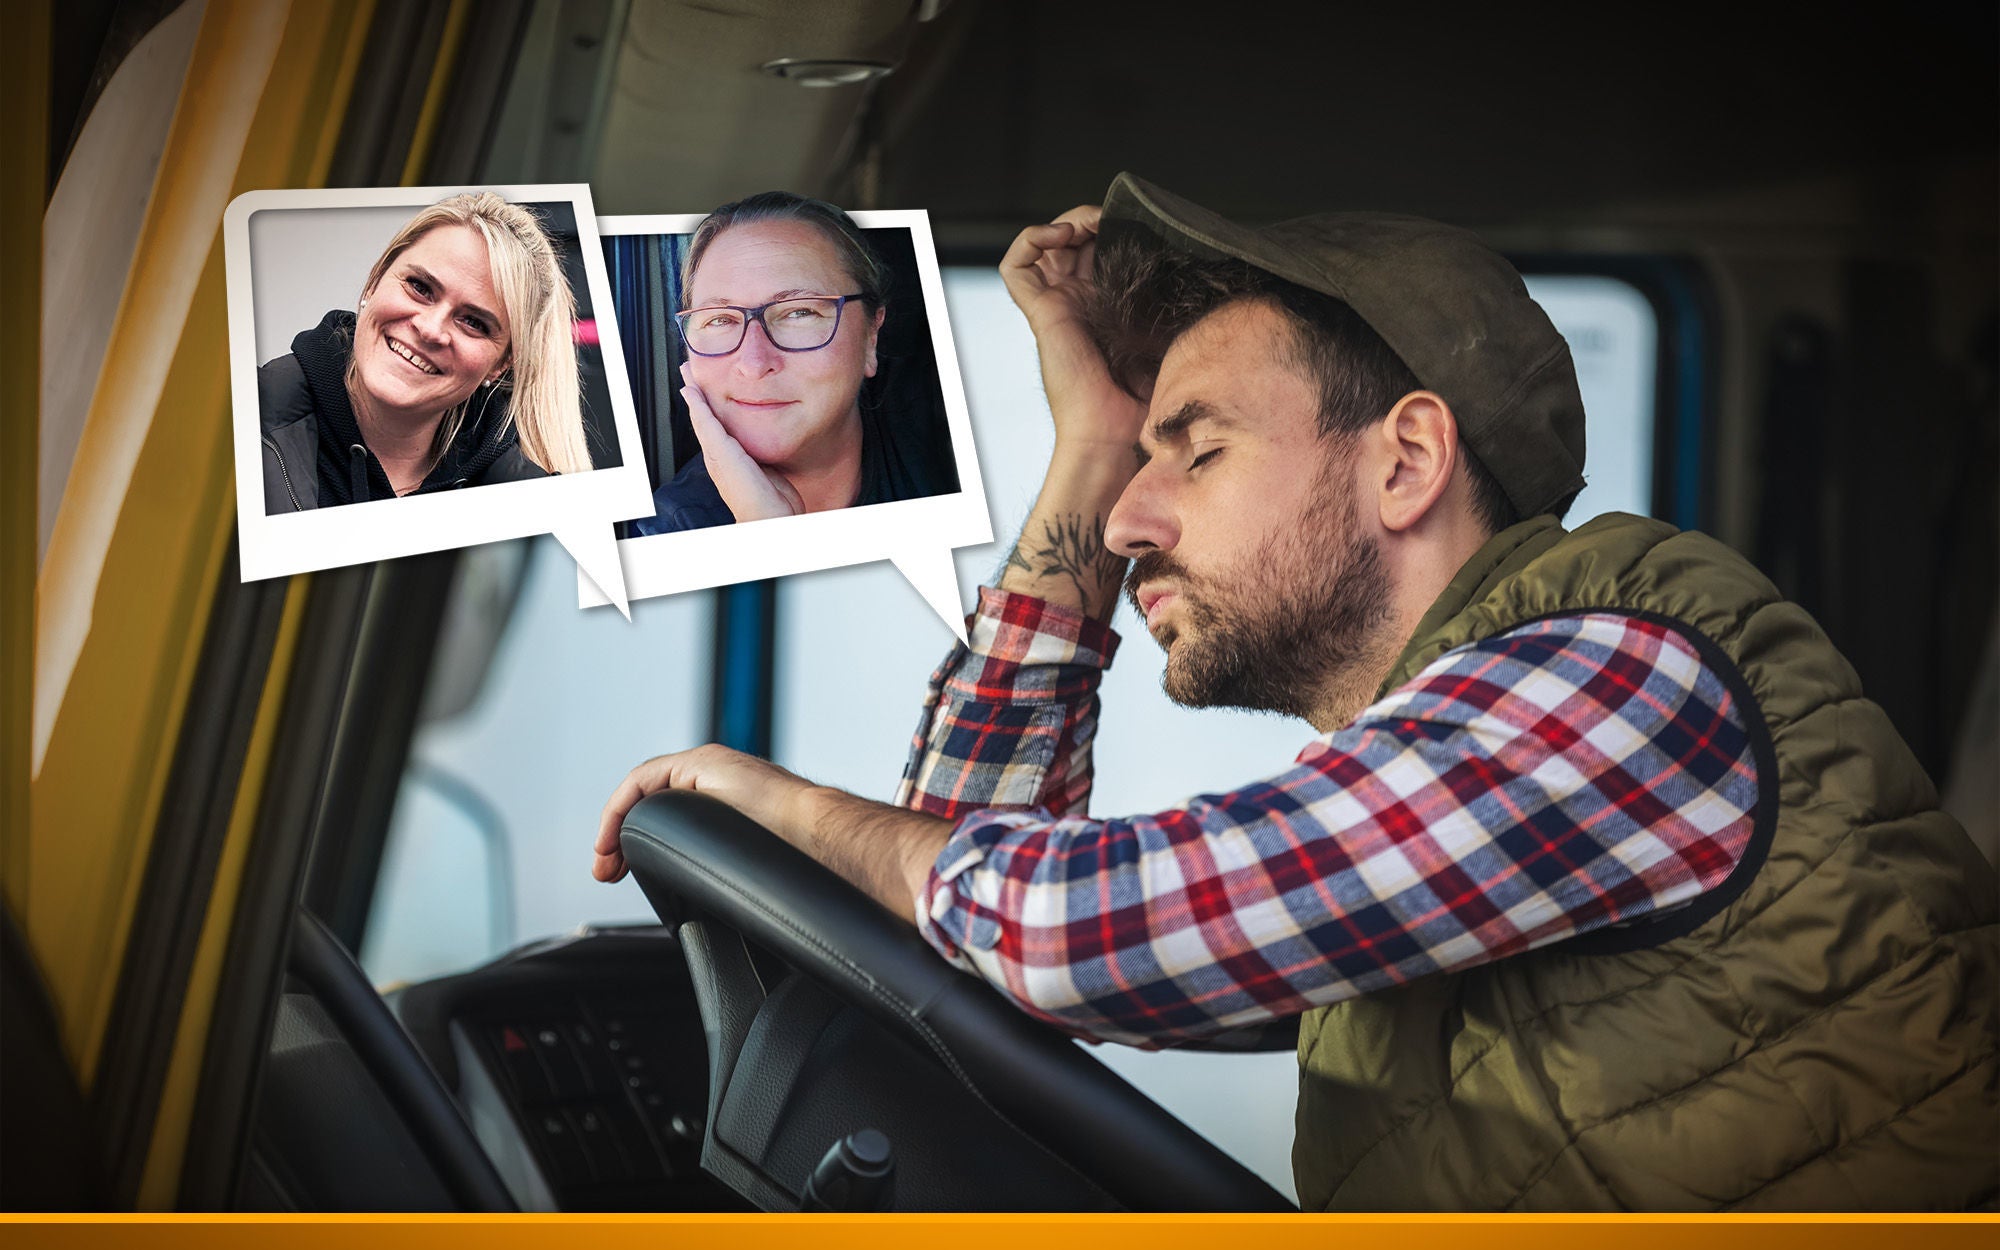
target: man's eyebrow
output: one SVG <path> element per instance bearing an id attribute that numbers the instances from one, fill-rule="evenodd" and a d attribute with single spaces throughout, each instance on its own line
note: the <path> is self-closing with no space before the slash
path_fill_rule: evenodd
<path id="1" fill-rule="evenodd" d="M 1196 422 L 1206 422 L 1226 426 L 1234 424 L 1229 418 L 1213 405 L 1201 400 L 1193 400 L 1184 404 L 1173 413 L 1161 419 L 1142 433 L 1142 441 L 1134 443 L 1134 451 L 1141 466 L 1151 460 L 1151 453 L 1146 446 L 1147 441 L 1156 444 L 1183 436 Z"/>
<path id="2" fill-rule="evenodd" d="M 414 262 L 407 262 L 408 271 L 429 284 L 433 290 L 441 292 L 446 289 L 446 285 L 424 267 Z M 496 328 L 502 324 L 501 319 L 494 313 L 476 304 L 462 302 L 459 306 L 463 310 L 483 317 Z"/>

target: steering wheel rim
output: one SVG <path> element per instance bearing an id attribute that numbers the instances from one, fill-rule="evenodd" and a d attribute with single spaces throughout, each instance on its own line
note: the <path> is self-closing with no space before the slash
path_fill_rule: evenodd
<path id="1" fill-rule="evenodd" d="M 354 959 L 318 918 L 301 907 L 294 910 L 287 969 L 310 989 L 374 1079 L 461 1212 L 516 1212 L 521 1208 L 447 1089 Z"/>
<path id="2" fill-rule="evenodd" d="M 627 864 L 660 917 L 672 925 L 691 912 L 742 934 L 839 996 L 918 1043 L 988 1106 L 1134 1210 L 1296 1210 L 1280 1193 L 1075 1046 L 1069 1037 L 1029 1017 L 984 981 L 949 966 L 914 930 L 841 878 L 732 808 L 705 795 L 665 790 L 641 800 L 623 821 L 621 841 Z"/>

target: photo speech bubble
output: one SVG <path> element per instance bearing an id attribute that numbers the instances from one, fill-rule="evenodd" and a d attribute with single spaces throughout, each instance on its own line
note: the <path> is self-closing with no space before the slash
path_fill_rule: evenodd
<path id="1" fill-rule="evenodd" d="M 225 210 L 224 231 L 241 578 L 247 581 L 551 532 L 577 562 L 580 577 L 629 618 L 628 598 L 611 523 L 653 511 L 631 391 L 589 188 L 582 184 L 254 191 L 238 196 Z M 582 472 L 300 511 L 266 512 L 264 436 L 258 389 L 258 367 L 289 352 L 293 335 L 316 325 L 329 310 L 355 311 L 369 269 L 398 229 L 422 208 L 454 194 L 483 190 L 539 210 L 553 234 L 574 230 L 574 262 L 565 256 L 578 309 L 578 346 L 585 380 L 584 403 L 593 459 L 618 463 Z"/>
<path id="2" fill-rule="evenodd" d="M 962 642 L 967 632 L 951 550 L 991 542 L 992 529 L 927 213 L 922 210 L 854 211 L 848 215 L 864 230 L 900 229 L 909 231 L 959 490 L 950 493 L 680 532 L 623 538 L 617 542 L 628 595 L 635 599 L 888 559 Z M 603 237 L 691 235 L 704 214 L 606 216 L 597 223 Z M 587 578 L 579 577 L 579 606 L 597 606 L 609 600 Z M 656 368 L 664 389 L 680 385 L 670 369 Z M 637 369 L 661 363 L 633 361 Z M 889 299 L 892 316 L 897 305 L 893 290 Z"/>

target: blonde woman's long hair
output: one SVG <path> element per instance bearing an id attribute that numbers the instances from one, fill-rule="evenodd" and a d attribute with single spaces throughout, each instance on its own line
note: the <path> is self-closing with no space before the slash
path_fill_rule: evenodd
<path id="1" fill-rule="evenodd" d="M 522 453 L 551 473 L 586 472 L 593 468 L 582 420 L 580 371 L 575 342 L 575 300 L 556 251 L 536 213 L 488 191 L 456 195 L 429 206 L 403 226 L 370 270 L 363 294 L 372 293 L 392 262 L 424 234 L 442 225 L 461 225 L 477 231 L 486 243 L 492 277 L 508 318 L 510 335 L 508 374 L 496 385 L 511 392 L 508 418 L 515 426 Z M 440 456 L 456 437 L 466 416 L 466 402 L 446 411 L 434 445 Z"/>

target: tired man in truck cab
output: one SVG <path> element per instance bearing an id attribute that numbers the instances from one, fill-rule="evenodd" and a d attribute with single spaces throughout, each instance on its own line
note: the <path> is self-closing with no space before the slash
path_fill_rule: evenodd
<path id="1" fill-rule="evenodd" d="M 1910 751 L 1812 620 L 1726 546 L 1653 520 L 1610 514 L 1567 532 L 1558 519 L 1583 483 L 1583 416 L 1569 349 L 1508 264 L 1467 232 L 1409 217 L 1332 213 L 1250 230 L 1124 174 L 1104 202 L 1022 232 L 1001 269 L 1036 335 L 1057 438 L 1047 477 L 1017 546 L 933 682 L 897 807 L 858 799 L 717 746 L 656 758 L 636 767 L 607 804 L 596 847 L 599 878 L 622 876 L 620 822 L 640 796 L 669 786 L 712 793 L 843 874 L 1028 1011 L 1081 1036 L 1157 1047 L 1302 1013 L 1295 1174 L 1305 1208 L 1957 1207 L 2000 1200 L 2000 941 L 1993 871 L 1947 815 Z M 1120 819 L 1086 816 L 1099 679 L 1119 643 L 1107 624 L 1122 587 L 1167 655 L 1166 692 L 1188 705 L 1253 707 L 1303 717 L 1319 736 L 1235 790 Z"/>

